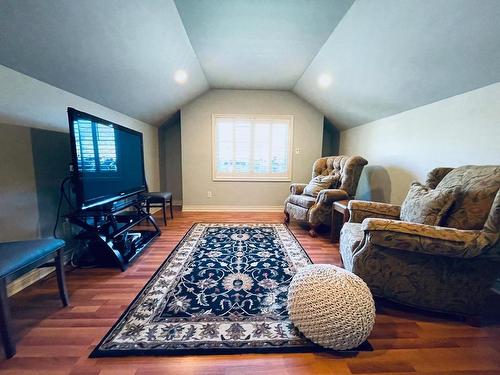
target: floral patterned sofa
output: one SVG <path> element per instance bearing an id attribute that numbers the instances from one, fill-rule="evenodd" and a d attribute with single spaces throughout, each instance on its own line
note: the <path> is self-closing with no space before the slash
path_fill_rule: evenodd
<path id="1" fill-rule="evenodd" d="M 431 189 L 455 189 L 455 200 L 440 226 L 426 225 L 400 221 L 400 206 L 373 202 L 349 201 L 350 220 L 341 228 L 340 249 L 345 268 L 362 277 L 374 294 L 400 303 L 436 311 L 476 317 L 480 314 L 492 286 L 500 274 L 500 166 L 464 166 L 456 168 L 436 168 L 429 173 L 426 184 Z"/>
<path id="2" fill-rule="evenodd" d="M 286 199 L 284 211 L 285 215 L 285 222 L 289 222 L 290 218 L 300 221 L 308 222 L 311 226 L 310 235 L 314 237 L 318 226 L 322 224 L 330 225 L 332 204 L 334 201 L 348 199 L 352 199 L 355 195 L 360 176 L 363 168 L 368 162 L 363 158 L 359 156 L 346 156 L 341 155 L 320 158 L 313 163 L 312 176 L 313 179 L 318 176 L 337 176 L 338 183 L 328 189 L 321 190 L 316 198 L 302 193 L 307 184 L 299 183 L 293 183 L 290 187 L 290 196 Z"/>

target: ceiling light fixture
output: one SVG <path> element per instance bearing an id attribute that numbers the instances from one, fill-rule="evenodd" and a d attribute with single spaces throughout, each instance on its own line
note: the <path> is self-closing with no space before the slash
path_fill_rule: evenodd
<path id="1" fill-rule="evenodd" d="M 174 79 L 178 84 L 182 84 L 186 83 L 187 79 L 188 79 L 188 75 L 186 71 L 182 69 L 180 69 L 176 71 L 174 75 Z"/>
<path id="2" fill-rule="evenodd" d="M 324 73 L 325 74 L 321 74 L 318 78 L 318 85 L 323 88 L 325 88 L 331 85 L 332 81 L 332 77 L 328 74 Z"/>

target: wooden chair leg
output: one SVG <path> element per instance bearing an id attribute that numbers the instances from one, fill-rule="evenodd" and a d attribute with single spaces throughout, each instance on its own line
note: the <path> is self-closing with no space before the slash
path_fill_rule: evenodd
<path id="1" fill-rule="evenodd" d="M 173 208 L 172 197 L 169 202 L 170 204 L 170 214 L 172 220 L 173 218 Z"/>
<path id="2" fill-rule="evenodd" d="M 2 337 L 2 340 L 6 357 L 9 358 L 13 357 L 16 353 L 16 349 L 13 335 L 12 330 L 12 324 L 7 294 L 7 286 L 5 278 L 1 278 L 0 281 L 0 329 Z"/>
<path id="3" fill-rule="evenodd" d="M 165 226 L 167 225 L 166 212 L 166 203 L 167 203 L 165 199 L 163 202 L 162 210 L 163 214 L 163 218 Z"/>
<path id="4" fill-rule="evenodd" d="M 311 225 L 309 232 L 308 231 L 309 235 L 313 238 L 316 238 L 318 234 L 317 235 L 317 230 L 319 226 L 317 225 Z"/>
<path id="5" fill-rule="evenodd" d="M 64 307 L 69 306 L 69 300 L 67 292 L 65 280 L 64 263 L 63 256 L 64 252 L 64 248 L 57 249 L 57 255 L 55 259 L 55 263 L 57 279 L 59 290 L 60 297 Z"/>

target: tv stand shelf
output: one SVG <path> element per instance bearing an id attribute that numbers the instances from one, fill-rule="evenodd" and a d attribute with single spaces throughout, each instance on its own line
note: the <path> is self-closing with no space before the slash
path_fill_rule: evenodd
<path id="1" fill-rule="evenodd" d="M 75 212 L 67 216 L 71 223 L 84 229 L 75 237 L 85 242 L 97 264 L 103 266 L 118 266 L 124 272 L 131 262 L 138 257 L 161 232 L 153 217 L 142 208 L 147 199 L 138 197 L 131 202 L 125 202 L 116 209 L 116 205 L 113 209 L 88 210 Z M 144 222 L 151 224 L 153 228 L 139 229 L 134 228 Z"/>

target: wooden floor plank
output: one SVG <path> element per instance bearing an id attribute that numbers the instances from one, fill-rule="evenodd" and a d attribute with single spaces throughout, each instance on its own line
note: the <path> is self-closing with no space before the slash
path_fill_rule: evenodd
<path id="1" fill-rule="evenodd" d="M 125 272 L 114 269 L 78 269 L 67 273 L 67 280 L 72 306 L 62 309 L 58 298 L 56 279 L 52 277 L 37 283 L 11 298 L 12 311 L 17 339 L 17 356 L 10 360 L 0 359 L 0 374 L 70 374 L 74 375 L 137 374 L 145 375 L 162 374 L 233 374 L 237 375 L 282 374 L 336 374 L 340 375 L 359 374 L 390 374 L 483 375 L 500 374 L 500 325 L 473 327 L 450 317 L 413 310 L 378 300 L 376 324 L 369 340 L 375 350 L 353 356 L 319 353 L 222 355 L 208 356 L 137 357 L 89 359 L 88 355 L 192 225 L 197 222 L 281 222 L 282 215 L 277 213 L 185 213 L 175 210 L 175 220 L 169 220 L 160 238 Z M 314 262 L 342 265 L 337 246 L 330 243 L 327 233 L 312 239 L 304 228 L 292 222 L 290 228 Z"/>

